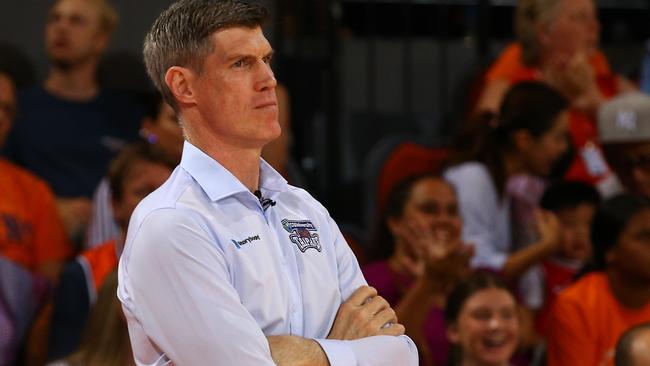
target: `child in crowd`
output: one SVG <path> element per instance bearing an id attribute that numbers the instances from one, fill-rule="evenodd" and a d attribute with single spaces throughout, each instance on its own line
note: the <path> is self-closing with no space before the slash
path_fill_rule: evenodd
<path id="1" fill-rule="evenodd" d="M 517 347 L 520 336 L 520 321 L 518 316 L 517 303 L 513 295 L 502 280 L 498 277 L 492 274 L 477 272 L 457 285 L 448 297 L 446 307 L 444 312 L 448 336 L 453 345 L 452 356 L 448 365 L 455 366 L 507 366 Z"/>
<path id="2" fill-rule="evenodd" d="M 591 228 L 591 235 L 593 255 L 592 272 L 586 274 L 562 292 L 554 302 L 547 324 L 548 366 L 589 366 L 610 365 L 614 358 L 616 341 L 627 329 L 638 324 L 650 321 L 650 245 L 650 200 L 642 196 L 626 194 L 606 200 L 595 214 Z"/>
<path id="3" fill-rule="evenodd" d="M 97 298 L 97 293 L 108 274 L 116 269 L 123 245 L 130 216 L 139 202 L 168 179 L 176 162 L 155 145 L 141 142 L 124 149 L 112 163 L 108 175 L 112 196 L 112 204 L 114 219 L 121 229 L 120 236 L 85 251 L 74 261 L 67 264 L 63 272 L 60 283 L 55 295 L 55 304 L 52 319 L 48 354 L 50 360 L 62 358 L 73 351 L 77 345 L 90 308 Z"/>
<path id="4" fill-rule="evenodd" d="M 170 160 L 176 163 L 180 162 L 184 139 L 174 110 L 164 101 L 159 93 L 153 93 L 143 98 L 146 114 L 142 121 L 140 133 L 141 138 L 151 145 L 155 145 L 157 149 Z M 93 196 L 92 214 L 86 237 L 85 248 L 91 248 L 111 240 L 119 240 L 121 233 L 120 225 L 115 221 L 111 199 L 111 188 L 108 180 L 105 176 L 98 186 Z"/>
<path id="5" fill-rule="evenodd" d="M 600 202 L 600 196 L 597 190 L 591 185 L 580 182 L 561 182 L 546 189 L 540 201 L 541 208 L 555 213 L 558 217 L 561 227 L 560 246 L 557 254 L 544 260 L 542 264 L 544 277 L 544 304 L 537 317 L 537 330 L 544 335 L 545 325 L 548 321 L 549 310 L 555 299 L 563 289 L 572 283 L 576 275 L 591 255 L 591 244 L 590 231 L 592 220 Z"/>

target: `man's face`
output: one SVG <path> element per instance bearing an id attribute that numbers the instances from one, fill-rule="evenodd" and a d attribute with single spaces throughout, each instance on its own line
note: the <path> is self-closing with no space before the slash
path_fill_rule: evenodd
<path id="1" fill-rule="evenodd" d="M 591 246 L 590 231 L 591 225 L 596 209 L 594 205 L 587 203 L 582 203 L 575 207 L 562 209 L 556 213 L 561 223 L 562 237 L 561 254 L 565 259 L 569 259 L 583 261 L 587 259 L 591 254 L 592 244 Z"/>
<path id="2" fill-rule="evenodd" d="M 624 275 L 626 279 L 642 282 L 650 285 L 650 209 L 644 209 L 633 216 L 629 219 L 615 246 L 607 253 L 608 267 L 616 270 Z"/>
<path id="3" fill-rule="evenodd" d="M 190 87 L 195 95 L 194 100 L 195 106 L 200 116 L 200 123 L 211 132 L 211 136 L 216 138 L 223 144 L 239 148 L 260 148 L 280 135 L 280 127 L 278 121 L 278 109 L 275 90 L 277 84 L 270 66 L 272 48 L 259 27 L 254 29 L 238 27 L 218 31 L 212 35 L 213 51 L 205 58 L 201 74 L 192 79 Z M 189 127 L 191 121 L 186 121 Z"/>
<path id="4" fill-rule="evenodd" d="M 616 171 L 626 189 L 633 192 L 650 198 L 650 142 L 641 142 L 639 143 L 634 143 L 610 145 L 605 146 L 606 157 Z"/>
<path id="5" fill-rule="evenodd" d="M 557 12 L 545 29 L 542 36 L 542 43 L 548 51 L 566 57 L 570 57 L 577 53 L 582 53 L 589 56 L 597 49 L 599 40 L 600 26 L 597 16 L 596 6 L 593 0 L 564 0 L 557 4 Z"/>
<path id="6" fill-rule="evenodd" d="M 11 127 L 12 122 L 16 112 L 16 103 L 14 86 L 11 80 L 3 74 L 0 74 L 0 147 L 4 145 L 5 139 Z"/>
<path id="7" fill-rule="evenodd" d="M 109 35 L 101 30 L 99 9 L 87 1 L 83 0 L 59 0 L 51 9 L 48 16 L 45 29 L 45 36 L 46 50 L 51 61 L 59 67 L 68 68 L 99 56 L 107 46 Z"/>

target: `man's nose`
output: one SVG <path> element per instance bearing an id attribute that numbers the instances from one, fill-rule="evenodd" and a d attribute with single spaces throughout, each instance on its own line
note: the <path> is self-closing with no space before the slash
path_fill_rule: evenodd
<path id="1" fill-rule="evenodd" d="M 260 67 L 260 79 L 257 85 L 257 91 L 263 91 L 269 89 L 275 88 L 277 85 L 277 81 L 274 76 L 273 72 L 270 65 L 266 63 L 262 63 L 264 64 Z"/>

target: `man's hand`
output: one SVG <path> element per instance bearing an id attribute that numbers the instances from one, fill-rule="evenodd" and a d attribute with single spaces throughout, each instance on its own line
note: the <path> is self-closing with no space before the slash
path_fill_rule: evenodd
<path id="1" fill-rule="evenodd" d="M 329 335 L 327 339 L 351 340 L 380 335 L 389 335 L 396 336 L 405 334 L 405 327 L 397 322 L 397 318 L 395 312 L 390 306 L 386 300 L 377 295 L 377 291 L 373 288 L 368 286 L 362 286 L 353 293 L 348 300 L 341 304 Z"/>

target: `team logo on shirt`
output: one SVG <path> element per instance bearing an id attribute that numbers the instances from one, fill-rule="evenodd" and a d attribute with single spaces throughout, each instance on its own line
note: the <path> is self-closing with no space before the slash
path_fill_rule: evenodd
<path id="1" fill-rule="evenodd" d="M 316 233 L 317 229 L 311 221 L 307 220 L 293 220 L 283 219 L 281 223 L 285 230 L 290 233 L 289 238 L 303 253 L 308 249 L 312 248 L 317 250 L 319 253 L 322 250 L 319 239 L 319 235 Z"/>

